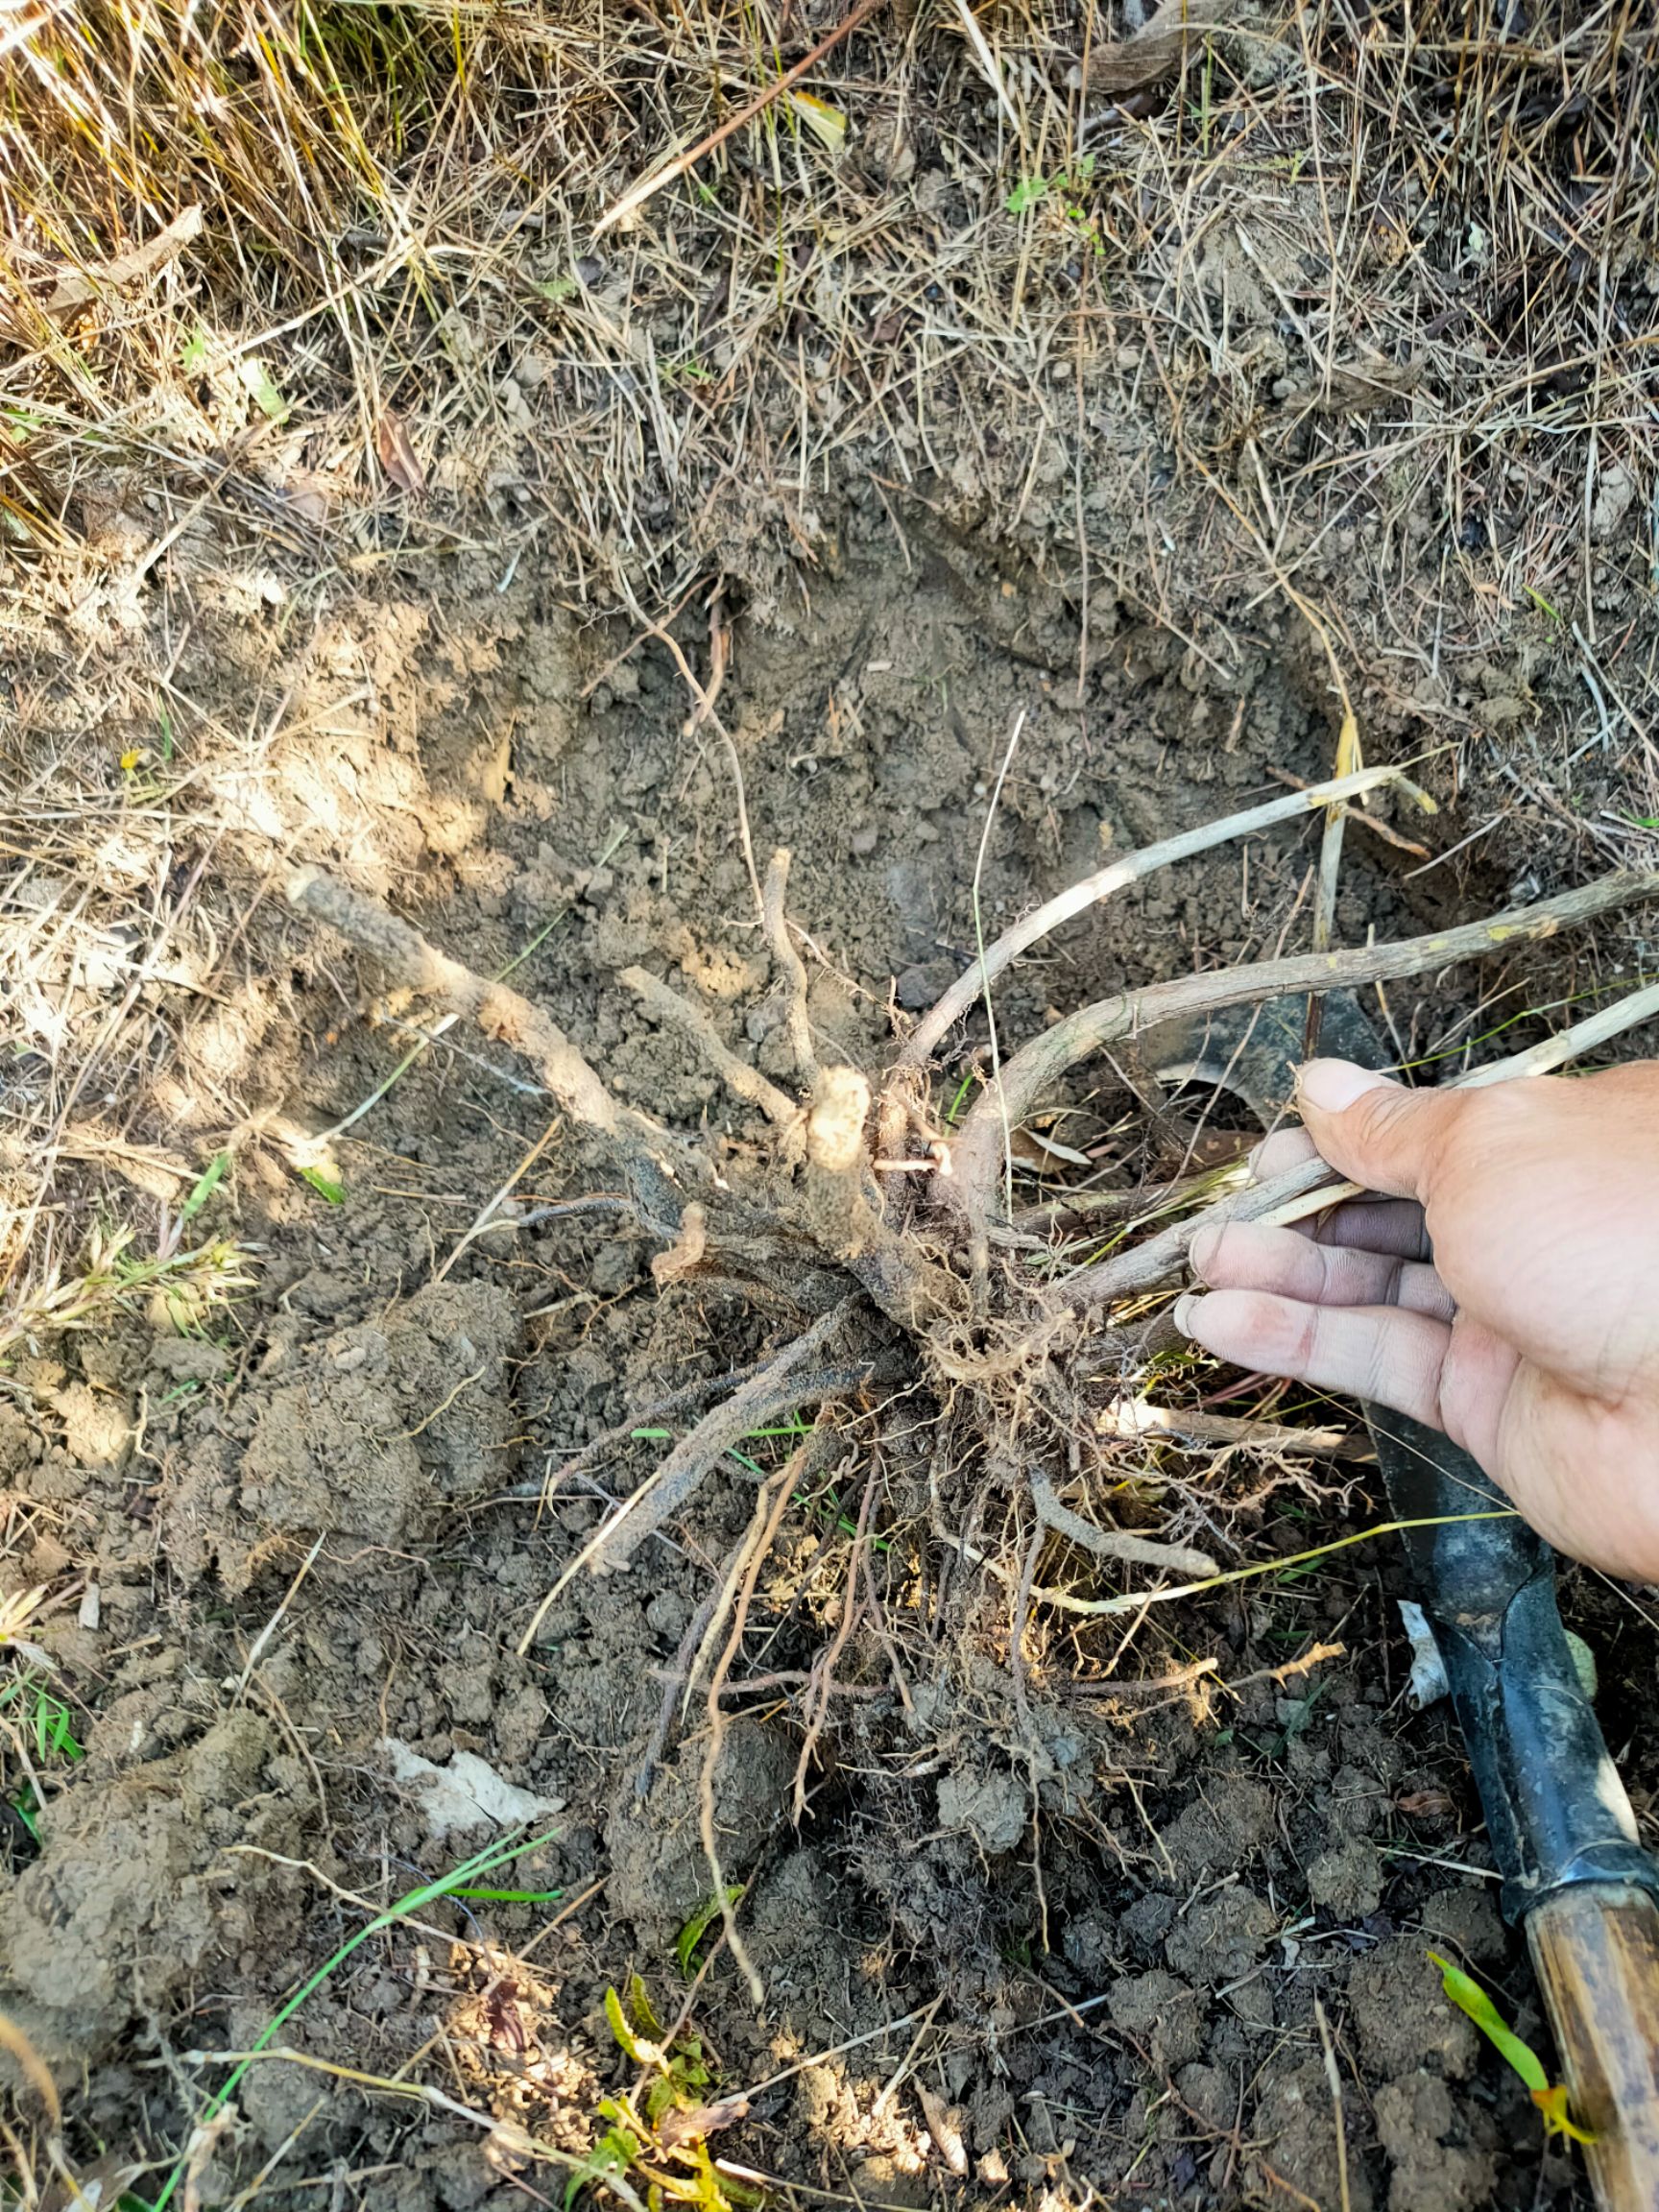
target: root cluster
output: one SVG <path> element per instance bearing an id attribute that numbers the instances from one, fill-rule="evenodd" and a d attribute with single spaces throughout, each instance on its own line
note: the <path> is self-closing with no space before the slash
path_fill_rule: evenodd
<path id="1" fill-rule="evenodd" d="M 1114 1356 L 1159 1341 L 1158 1303 L 1182 1282 L 1189 1240 L 1202 1224 L 1240 1216 L 1290 1218 L 1344 1195 L 1317 1162 L 1276 1183 L 1216 1192 L 1201 1176 L 1163 1201 L 1164 1227 L 1092 1265 L 1057 1269 L 1054 1247 L 1006 1216 L 1004 1168 L 1011 1141 L 1073 1067 L 1110 1043 L 1228 1006 L 1416 975 L 1555 933 L 1659 891 L 1659 876 L 1626 872 L 1487 921 L 1418 938 L 1209 972 L 1102 998 L 1012 1050 L 954 1133 L 933 1118 L 926 1085 L 929 1054 L 1013 958 L 1050 928 L 1166 861 L 1295 812 L 1354 799 L 1387 777 L 1376 770 L 1318 786 L 1119 862 L 1020 923 L 957 982 L 900 1046 L 877 1092 L 863 1070 L 822 1060 L 807 1019 L 805 974 L 783 913 L 789 855 L 779 853 L 765 875 L 764 929 L 790 1003 L 788 1035 L 803 1092 L 792 1097 L 730 1049 L 708 1012 L 640 967 L 617 978 L 772 1125 L 766 1163 L 735 1189 L 708 1152 L 616 1100 L 575 1045 L 546 1014 L 506 987 L 482 981 L 375 903 L 309 870 L 290 885 L 292 902 L 369 955 L 397 983 L 427 994 L 524 1054 L 568 1118 L 613 1149 L 638 1226 L 661 1242 L 658 1279 L 749 1284 L 798 1316 L 773 1351 L 729 1382 L 657 1469 L 603 1521 L 530 1626 L 575 1574 L 625 1571 L 745 1435 L 812 1407 L 821 1440 L 854 1420 L 902 1457 L 922 1399 L 936 1412 L 931 1529 L 942 1552 L 1000 1574 L 1030 1603 L 1108 1609 L 1070 1589 L 1128 1569 L 1139 1582 L 1186 1581 L 1214 1573 L 1202 1502 L 1171 1483 L 1128 1480 L 1162 1410 L 1112 1393 Z M 1652 1013 L 1653 991 L 1640 993 L 1484 1076 L 1537 1071 Z M 1025 1531 L 1023 1574 L 1009 1574 L 979 1534 L 992 1508 L 982 1493 L 966 1506 L 951 1479 L 974 1466 Z M 1208 1412 L 1193 1417 L 1210 1440 L 1251 1425 Z"/>

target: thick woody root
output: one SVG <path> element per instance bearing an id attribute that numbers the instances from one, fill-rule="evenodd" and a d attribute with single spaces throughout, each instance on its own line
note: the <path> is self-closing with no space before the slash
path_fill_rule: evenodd
<path id="1" fill-rule="evenodd" d="M 373 900 L 313 868 L 297 871 L 287 885 L 288 900 L 297 908 L 328 926 L 380 967 L 391 981 L 438 1000 L 446 1009 L 472 1021 L 485 1035 L 510 1046 L 530 1061 L 561 1108 L 575 1121 L 611 1142 L 620 1155 L 629 1179 L 631 1195 L 643 1224 L 659 1234 L 673 1236 L 685 1203 L 673 1185 L 676 1172 L 701 1184 L 712 1172 L 700 1155 L 650 1118 L 620 1107 L 577 1046 L 542 1010 L 502 983 L 488 980 L 432 947 L 414 927 Z"/>
<path id="2" fill-rule="evenodd" d="M 1548 937 L 1659 892 L 1659 874 L 1618 870 L 1592 885 L 1484 921 L 1427 936 L 1352 950 L 1312 953 L 1186 977 L 1088 1004 L 1029 1042 L 1001 1066 L 998 1082 L 974 1106 L 951 1150 L 950 1172 L 935 1175 L 932 1194 L 972 1225 L 982 1224 L 990 1210 L 1007 1139 L 1067 1070 L 1118 1039 L 1174 1021 L 1273 998 L 1397 980 Z"/>

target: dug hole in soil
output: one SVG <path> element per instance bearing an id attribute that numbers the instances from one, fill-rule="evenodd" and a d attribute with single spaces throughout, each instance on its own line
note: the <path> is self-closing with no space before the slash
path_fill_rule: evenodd
<path id="1" fill-rule="evenodd" d="M 0 1416 L 12 1554 L 29 1583 L 82 1566 L 98 1598 L 32 1629 L 68 1687 L 84 1758 L 51 1769 L 38 1842 L 17 1823 L 0 1893 L 6 2008 L 62 2085 L 76 2167 L 152 2201 L 188 2144 L 188 2202 L 414 2211 L 558 2200 L 566 2175 L 519 2155 L 493 2118 L 578 2155 L 604 2130 L 600 2102 L 636 2079 L 604 2010 L 632 1976 L 700 2041 L 716 2156 L 806 2200 L 1444 2211 L 1586 2203 L 1570 2155 L 1546 2150 L 1527 2093 L 1440 1993 L 1430 1942 L 1488 1976 L 1523 2032 L 1544 2041 L 1525 1957 L 1501 1927 L 1480 1819 L 1448 1719 L 1407 1709 L 1396 1565 L 1384 1542 L 1154 1616 L 1083 1623 L 1038 1611 L 1013 1652 L 1013 1594 L 940 1553 L 929 1492 L 968 1526 L 977 1474 L 934 1460 L 945 1407 L 930 1391 L 785 1514 L 745 1619 L 713 1787 L 721 1856 L 762 2006 L 711 1926 L 689 1997 L 675 1944 L 711 1887 L 698 1822 L 708 1716 L 675 1695 L 677 1656 L 755 1509 L 755 1474 L 731 1458 L 625 1575 L 573 1577 L 517 1656 L 536 1606 L 688 1419 L 651 1408 L 756 1360 L 789 1326 L 760 1284 L 667 1271 L 620 1208 L 614 1160 L 560 1124 L 524 1062 L 458 1026 L 420 1054 L 302 1181 L 292 1161 L 389 1082 L 422 1009 L 384 996 L 335 939 L 269 900 L 251 924 L 245 985 L 194 1015 L 178 1083 L 209 1070 L 250 1103 L 246 1129 L 200 1224 L 252 1248 L 257 1284 L 191 1335 L 135 1314 L 25 1359 Z M 1076 613 L 931 519 L 849 507 L 837 569 L 786 619 L 736 628 L 720 710 L 735 736 L 757 853 L 790 847 L 813 1030 L 827 1049 L 878 1075 L 902 1015 L 928 1006 L 974 956 L 975 862 L 1010 731 L 1024 718 L 977 877 L 986 933 L 1123 851 L 1329 772 L 1333 732 L 1323 666 L 1303 632 L 1262 611 L 1231 627 L 1225 667 L 1112 604 L 1094 606 L 1081 698 Z M 526 581 L 330 612 L 296 657 L 282 800 L 308 809 L 311 850 L 483 975 L 502 971 L 565 1025 L 621 1098 L 702 1138 L 735 1171 L 774 1140 L 676 1034 L 656 1027 L 613 979 L 640 962 L 704 1004 L 733 1049 L 788 1086 L 787 994 L 756 924 L 728 763 L 662 648 L 572 619 Z M 1115 986 L 1272 951 L 1299 908 L 1318 832 L 1309 820 L 1173 870 L 1058 935 L 998 990 L 1004 1044 Z M 1353 830 L 1336 919 L 1340 943 L 1406 934 L 1503 904 L 1521 855 L 1482 845 L 1479 874 L 1439 869 Z M 1307 1458 L 1214 1476 L 1252 1555 L 1303 1551 L 1382 1510 L 1370 1466 Z M 263 2056 L 194 2139 L 226 2064 L 368 1919 L 518 1823 L 549 1839 L 481 1882 L 537 1901 L 439 1900 L 360 1942 L 281 2028 Z M 1650 1800 L 1650 1648 L 1629 1612 L 1569 1585 L 1596 1613 L 1604 1723 L 1640 1808 Z M 1055 1138 L 1150 1173 L 1181 1164 L 1109 1060 L 1076 1093 Z M 232 710 L 252 682 L 249 628 L 230 605 L 205 610 L 185 666 Z M 1395 995 L 1400 1030 L 1429 1051 L 1477 986 L 1455 975 Z M 435 2083 L 447 2110 L 364 2090 L 326 2067 Z M 982 1011 L 950 1050 L 944 1098 L 986 1061 Z M 542 1494 L 584 1444 L 621 1425 L 624 1441 Z M 770 1473 L 792 1438 L 759 1435 L 744 1449 Z"/>

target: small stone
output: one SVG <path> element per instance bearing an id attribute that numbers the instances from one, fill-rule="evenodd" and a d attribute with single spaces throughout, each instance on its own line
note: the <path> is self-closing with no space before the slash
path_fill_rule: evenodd
<path id="1" fill-rule="evenodd" d="M 854 830 L 850 838 L 850 851 L 854 857 L 868 857 L 876 852 L 878 841 L 878 830 L 874 824 L 864 824 Z"/>

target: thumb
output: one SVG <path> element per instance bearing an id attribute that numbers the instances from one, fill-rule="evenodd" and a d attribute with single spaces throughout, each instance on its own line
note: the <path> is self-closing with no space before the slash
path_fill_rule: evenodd
<path id="1" fill-rule="evenodd" d="M 1451 1118 L 1465 1102 L 1455 1092 L 1412 1091 L 1389 1078 L 1339 1059 L 1317 1059 L 1305 1064 L 1298 1075 L 1297 1101 L 1307 1129 L 1321 1156 L 1349 1180 L 1388 1195 L 1425 1200 L 1431 1168 L 1445 1141 Z"/>

